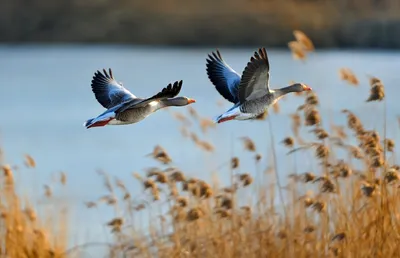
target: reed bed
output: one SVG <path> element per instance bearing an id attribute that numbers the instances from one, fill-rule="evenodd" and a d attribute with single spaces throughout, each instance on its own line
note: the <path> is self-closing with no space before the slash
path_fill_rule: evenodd
<path id="1" fill-rule="evenodd" d="M 288 175 L 288 184 L 282 187 L 277 179 L 276 152 L 274 152 L 275 165 L 257 173 L 241 173 L 241 157 L 233 157 L 225 164 L 230 173 L 230 183 L 224 186 L 217 180 L 206 181 L 188 175 L 175 166 L 167 150 L 158 145 L 145 157 L 157 160 L 160 165 L 132 175 L 142 184 L 141 196 L 133 196 L 121 180 L 112 181 L 106 173 L 100 173 L 108 194 L 96 200 L 86 202 L 87 209 L 91 209 L 102 203 L 118 211 L 119 216 L 110 219 L 107 224 L 114 237 L 114 241 L 106 244 L 109 248 L 109 257 L 314 257 L 399 257 L 400 250 L 399 189 L 399 176 L 400 166 L 395 163 L 396 143 L 373 129 L 365 127 L 362 122 L 351 110 L 343 109 L 342 113 L 347 119 L 347 125 L 334 125 L 324 129 L 319 109 L 322 104 L 316 94 L 312 92 L 297 95 L 305 101 L 292 116 L 292 134 L 275 142 L 287 147 L 287 160 L 291 159 L 301 152 L 307 152 L 315 165 L 315 171 L 297 171 Z M 43 227 L 33 208 L 20 200 L 14 189 L 13 171 L 10 166 L 4 165 L 1 180 L 0 252 L 3 257 L 69 257 L 74 251 L 86 248 L 90 243 L 70 249 L 66 249 L 67 229 L 67 220 L 56 236 L 52 227 Z M 216 147 L 205 139 L 209 130 L 215 130 L 215 124 L 204 118 L 194 108 L 188 107 L 188 114 L 172 112 L 173 117 L 181 124 L 182 137 L 192 141 L 199 151 L 213 152 Z M 295 60 L 304 60 L 315 50 L 311 41 L 303 32 L 295 31 L 293 40 L 289 45 Z M 369 97 L 365 99 L 367 104 L 373 100 L 385 105 L 384 83 L 371 75 Z M 256 168 L 264 158 L 258 147 L 263 143 L 255 143 L 250 137 L 244 136 L 238 140 L 251 155 Z M 339 77 L 353 87 L 359 85 L 359 81 L 349 67 L 339 70 Z M 35 160 L 27 155 L 26 166 L 35 166 Z M 66 184 L 66 174 L 61 174 L 60 183 Z M 269 112 L 280 112 L 277 103 Z M 192 129 L 195 125 L 201 130 L 197 135 Z M 145 219 L 147 227 L 138 227 Z M 267 112 L 258 119 L 268 119 Z M 46 188 L 47 195 L 51 199 L 51 190 Z"/>

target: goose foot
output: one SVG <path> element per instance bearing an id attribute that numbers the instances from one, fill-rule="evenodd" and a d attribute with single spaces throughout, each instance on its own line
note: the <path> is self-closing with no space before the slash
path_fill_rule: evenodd
<path id="1" fill-rule="evenodd" d="M 235 119 L 238 115 L 234 115 L 230 116 L 224 117 L 218 120 L 218 123 L 220 123 Z"/>

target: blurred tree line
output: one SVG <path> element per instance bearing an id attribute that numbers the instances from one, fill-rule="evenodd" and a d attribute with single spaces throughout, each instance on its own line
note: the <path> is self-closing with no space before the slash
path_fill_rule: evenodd
<path id="1" fill-rule="evenodd" d="M 232 46 L 267 46 L 284 47 L 292 38 L 292 30 L 300 29 L 310 36 L 318 47 L 371 47 L 394 48 L 400 47 L 400 37 L 393 36 L 400 32 L 400 0 L 218 0 L 59 0 L 5 0 L 0 3 L 0 43 L 15 43 L 92 42 L 153 45 Z"/>

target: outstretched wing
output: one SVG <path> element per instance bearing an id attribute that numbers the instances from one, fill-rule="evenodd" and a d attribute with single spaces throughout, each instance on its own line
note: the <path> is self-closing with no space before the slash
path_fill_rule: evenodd
<path id="1" fill-rule="evenodd" d="M 241 104 L 247 100 L 255 99 L 259 97 L 270 92 L 269 85 L 269 63 L 267 53 L 265 48 L 260 48 L 258 52 L 259 53 L 255 52 L 253 56 L 248 63 L 243 72 L 241 80 L 238 88 L 239 92 L 238 96 Z"/>
<path id="2" fill-rule="evenodd" d="M 128 101 L 115 111 L 116 112 L 122 112 L 128 109 L 133 108 L 142 107 L 148 104 L 153 101 L 158 100 L 169 98 L 172 98 L 178 95 L 182 87 L 183 82 L 181 79 L 180 81 L 176 81 L 173 85 L 171 83 L 169 84 L 158 93 L 155 95 L 149 98 L 138 101 L 135 99 Z"/>
<path id="3" fill-rule="evenodd" d="M 212 52 L 211 56 L 209 53 L 206 66 L 207 76 L 214 85 L 217 91 L 226 99 L 234 104 L 238 102 L 238 86 L 240 82 L 240 75 L 229 66 L 222 58 L 220 53 L 217 49 L 216 52 Z"/>
<path id="4" fill-rule="evenodd" d="M 94 75 L 91 84 L 92 90 L 97 100 L 103 107 L 108 109 L 113 107 L 123 102 L 136 98 L 136 96 L 126 89 L 118 82 L 117 82 L 113 76 L 111 67 L 108 74 L 104 68 L 102 73 L 98 70 Z"/>

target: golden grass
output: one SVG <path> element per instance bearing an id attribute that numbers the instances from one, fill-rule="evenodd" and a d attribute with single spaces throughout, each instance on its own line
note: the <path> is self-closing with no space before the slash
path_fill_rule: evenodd
<path id="1" fill-rule="evenodd" d="M 276 142 L 287 148 L 287 161 L 291 160 L 299 152 L 308 152 L 316 165 L 316 170 L 290 174 L 288 185 L 279 189 L 278 182 L 271 174 L 277 168 L 270 167 L 253 175 L 242 172 L 241 157 L 233 157 L 225 164 L 231 172 L 231 183 L 223 186 L 216 179 L 210 183 L 188 175 L 172 165 L 173 161 L 166 149 L 158 145 L 147 156 L 159 161 L 160 167 L 149 168 L 144 175 L 136 173 L 132 176 L 140 181 L 142 187 L 141 198 L 133 196 L 122 181 L 111 182 L 107 174 L 101 173 L 107 193 L 97 201 L 86 201 L 87 208 L 94 208 L 101 201 L 125 214 L 105 222 L 115 236 L 113 243 L 109 243 L 111 257 L 319 257 L 399 257 L 400 209 L 399 174 L 400 166 L 395 164 L 395 142 L 380 135 L 377 131 L 366 128 L 355 114 L 345 108 L 342 115 L 348 117 L 346 126 L 334 125 L 330 128 L 323 128 L 319 108 L 321 104 L 316 93 L 297 95 L 305 101 L 292 116 L 292 135 Z M 1 254 L 8 254 L 3 257 L 64 257 L 72 250 L 66 250 L 67 224 L 55 235 L 49 238 L 53 228 L 45 228 L 28 203 L 21 202 L 14 189 L 13 173 L 9 166 L 3 166 L 0 192 Z M 183 135 L 202 151 L 214 152 L 212 144 L 199 138 L 206 137 L 208 130 L 215 130 L 215 125 L 203 118 L 193 109 L 189 109 L 187 116 L 180 113 L 172 114 L 182 125 Z M 256 144 L 247 136 L 239 139 L 244 149 L 253 155 L 255 167 L 259 168 L 263 158 Z M 370 101 L 384 101 L 384 85 L 378 78 L 370 77 Z M 300 132 L 303 126 L 315 140 L 305 141 Z M 276 204 L 276 193 L 285 194 L 284 207 Z M 35 163 L 32 157 L 26 155 L 26 166 L 34 167 Z M 147 218 L 149 227 L 137 228 L 135 221 L 141 223 Z M 201 137 L 192 131 L 194 126 L 200 127 Z M 66 176 L 63 172 L 60 177 L 60 183 L 66 184 Z M 45 187 L 46 195 L 51 199 L 51 188 Z M 346 158 L 339 158 L 338 152 L 347 153 Z M 88 244 L 74 249 L 84 249 Z M 119 199 L 118 191 L 122 193 Z"/>
<path id="2" fill-rule="evenodd" d="M 0 200 L 0 251 L 1 257 L 65 257 L 66 244 L 68 232 L 66 216 L 65 212 L 58 213 L 49 215 L 49 218 L 56 214 L 59 224 L 49 223 L 48 218 L 39 218 L 34 209 L 28 201 L 21 200 L 15 189 L 14 173 L 9 165 L 3 165 L 1 169 L 2 173 L 0 180 L 0 191 L 1 195 Z M 27 166 L 30 167 L 35 163 L 32 157 L 27 156 Z M 46 187 L 46 195 L 51 196 L 50 190 Z"/>

